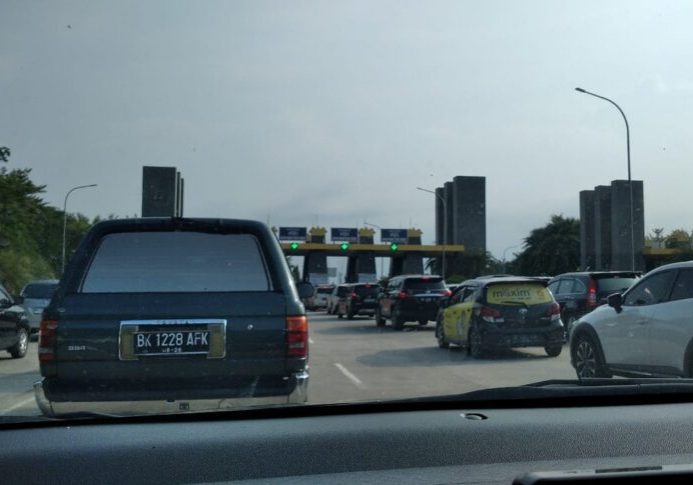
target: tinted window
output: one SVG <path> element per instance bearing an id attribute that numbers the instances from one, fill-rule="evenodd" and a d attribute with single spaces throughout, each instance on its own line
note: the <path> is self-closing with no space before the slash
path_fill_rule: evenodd
<path id="1" fill-rule="evenodd" d="M 316 293 L 321 294 L 329 294 L 332 292 L 332 288 L 330 287 L 324 288 L 326 287 L 319 287 L 316 292 Z"/>
<path id="2" fill-rule="evenodd" d="M 559 294 L 558 293 L 558 289 L 560 282 L 560 280 L 552 282 L 549 286 L 548 284 L 548 289 L 555 295 Z"/>
<path id="3" fill-rule="evenodd" d="M 631 287 L 638 279 L 629 277 L 614 277 L 612 278 L 600 278 L 597 280 L 598 284 L 598 291 L 606 293 L 611 293 L 622 292 Z"/>
<path id="4" fill-rule="evenodd" d="M 665 271 L 655 274 L 642 280 L 626 294 L 624 304 L 630 306 L 656 304 L 665 301 L 671 288 L 674 272 L 672 271 Z"/>
<path id="5" fill-rule="evenodd" d="M 441 289 L 446 289 L 445 285 L 442 278 L 410 278 L 405 281 L 404 288 L 410 290 L 418 290 Z"/>
<path id="6" fill-rule="evenodd" d="M 573 279 L 574 285 L 572 291 L 575 294 L 586 294 L 588 290 L 587 291 L 587 287 L 584 282 L 579 279 L 575 279 L 574 281 Z"/>
<path id="7" fill-rule="evenodd" d="M 358 295 L 362 297 L 369 296 L 376 296 L 378 292 L 378 288 L 377 285 L 359 285 L 354 288 L 354 292 Z"/>
<path id="8" fill-rule="evenodd" d="M 672 291 L 671 300 L 676 300 L 693 298 L 693 270 L 687 269 L 689 270 L 681 270 L 679 273 Z"/>
<path id="9" fill-rule="evenodd" d="M 343 296 L 347 294 L 349 289 L 346 287 L 339 287 L 337 290 L 337 295 L 339 296 Z"/>
<path id="10" fill-rule="evenodd" d="M 33 283 L 27 285 L 22 292 L 22 296 L 26 298 L 35 299 L 48 299 L 52 298 L 54 292 L 57 286 L 56 284 L 42 283 Z"/>
<path id="11" fill-rule="evenodd" d="M 558 294 L 560 295 L 572 293 L 573 291 L 574 283 L 573 285 L 574 280 L 572 279 L 564 279 L 560 281 L 560 285 L 558 289 Z"/>
<path id="12" fill-rule="evenodd" d="M 82 291 L 86 293 L 125 292 L 194 292 L 235 291 L 270 291 L 270 285 L 264 262 L 258 242 L 252 235 L 198 233 L 194 232 L 134 232 L 110 234 L 104 237 L 84 280 Z"/>

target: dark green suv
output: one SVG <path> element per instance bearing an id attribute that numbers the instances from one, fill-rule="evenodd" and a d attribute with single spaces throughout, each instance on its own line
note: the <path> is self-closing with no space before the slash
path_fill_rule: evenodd
<path id="1" fill-rule="evenodd" d="M 306 402 L 307 396 L 308 324 L 300 297 L 312 294 L 312 285 L 305 283 L 296 288 L 276 238 L 263 223 L 242 220 L 149 218 L 108 221 L 95 225 L 83 239 L 42 319 L 39 347 L 40 368 L 43 379 L 34 386 L 39 407 L 45 415 L 97 412 L 131 414 L 219 409 L 249 405 Z"/>

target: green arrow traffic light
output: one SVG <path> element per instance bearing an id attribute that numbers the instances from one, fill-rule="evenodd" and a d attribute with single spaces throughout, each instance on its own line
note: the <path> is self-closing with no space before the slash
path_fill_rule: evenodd
<path id="1" fill-rule="evenodd" d="M 340 249 L 344 251 L 348 250 L 350 245 L 346 242 L 344 242 L 340 244 Z"/>
<path id="2" fill-rule="evenodd" d="M 297 242 L 293 242 L 290 244 L 290 248 L 293 250 L 294 250 L 298 249 L 299 245 Z"/>
<path id="3" fill-rule="evenodd" d="M 397 251 L 398 249 L 398 244 L 393 242 L 393 243 L 390 244 L 390 247 L 391 251 Z"/>

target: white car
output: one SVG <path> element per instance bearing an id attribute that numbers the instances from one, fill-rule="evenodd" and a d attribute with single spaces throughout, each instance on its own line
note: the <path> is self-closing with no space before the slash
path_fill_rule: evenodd
<path id="1" fill-rule="evenodd" d="M 574 329 L 571 341 L 571 362 L 579 378 L 622 376 L 664 376 L 693 377 L 693 261 L 662 266 L 648 273 L 623 294 L 612 294 L 607 298 L 608 304 L 599 307 L 579 320 Z"/>

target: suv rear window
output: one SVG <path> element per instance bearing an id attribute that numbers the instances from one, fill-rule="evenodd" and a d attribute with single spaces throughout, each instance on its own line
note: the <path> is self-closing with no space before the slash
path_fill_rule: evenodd
<path id="1" fill-rule="evenodd" d="M 442 289 L 446 289 L 443 279 L 440 277 L 432 277 L 428 278 L 409 278 L 404 281 L 403 289 L 412 290 L 421 290 Z"/>
<path id="2" fill-rule="evenodd" d="M 361 297 L 374 296 L 378 295 L 378 286 L 374 284 L 372 285 L 358 285 L 354 287 L 354 292 Z"/>
<path id="3" fill-rule="evenodd" d="M 316 292 L 319 294 L 328 294 L 332 293 L 333 289 L 333 287 L 318 287 Z"/>
<path id="4" fill-rule="evenodd" d="M 26 285 L 26 286 L 22 292 L 22 297 L 30 299 L 51 299 L 57 287 L 57 284 L 45 283 L 35 283 Z"/>
<path id="5" fill-rule="evenodd" d="M 487 286 L 486 299 L 489 304 L 520 304 L 533 305 L 549 303 L 554 300 L 548 288 L 543 285 L 534 283 L 503 283 L 501 284 L 495 284 Z"/>
<path id="6" fill-rule="evenodd" d="M 83 281 L 82 293 L 134 293 L 169 292 L 221 292 L 270 291 L 271 287 L 262 253 L 257 238 L 248 234 L 218 234 L 179 231 L 175 232 L 134 232 L 109 234 L 103 238 Z"/>
<path id="7" fill-rule="evenodd" d="M 600 278 L 596 279 L 598 286 L 599 292 L 620 292 L 626 289 L 630 288 L 630 286 L 638 280 L 638 278 L 632 277 L 612 277 Z"/>

